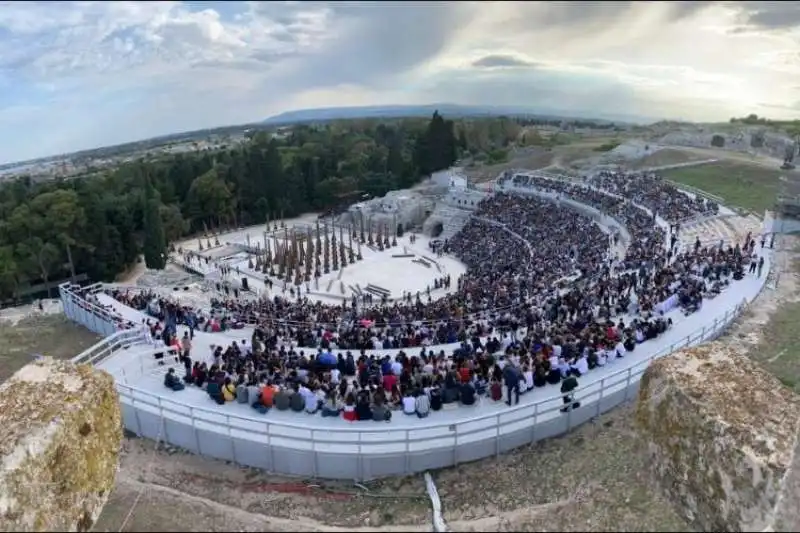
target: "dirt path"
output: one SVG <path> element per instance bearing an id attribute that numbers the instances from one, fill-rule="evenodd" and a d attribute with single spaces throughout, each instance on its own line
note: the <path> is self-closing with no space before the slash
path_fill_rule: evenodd
<path id="1" fill-rule="evenodd" d="M 143 256 L 140 256 L 135 264 L 127 271 L 121 274 L 117 278 L 117 282 L 122 284 L 133 285 L 135 284 L 137 279 L 141 277 L 146 271 L 146 267 Z"/>

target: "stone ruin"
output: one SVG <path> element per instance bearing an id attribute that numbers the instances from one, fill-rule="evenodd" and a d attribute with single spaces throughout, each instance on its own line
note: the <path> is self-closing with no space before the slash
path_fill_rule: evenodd
<path id="1" fill-rule="evenodd" d="M 123 433 L 118 397 L 112 376 L 89 366 L 44 358 L 22 368 L 0 387 L 0 426 L 5 431 L 1 446 L 3 462 L 0 478 L 0 531 L 90 531 L 114 487 Z"/>
<path id="2" fill-rule="evenodd" d="M 747 357 L 717 341 L 698 347 L 677 352 L 652 363 L 642 377 L 636 411 L 636 424 L 647 441 L 653 471 L 670 499 L 698 529 L 705 531 L 798 531 L 800 527 L 800 451 L 797 444 L 800 427 L 800 398 Z"/>
<path id="3" fill-rule="evenodd" d="M 662 135 L 652 136 L 652 141 L 664 145 L 702 148 L 717 147 L 740 152 L 755 153 L 781 160 L 784 159 L 787 146 L 794 145 L 794 141 L 789 136 L 768 130 L 762 127 L 746 126 L 730 131 L 717 131 L 697 125 L 684 125 Z"/>

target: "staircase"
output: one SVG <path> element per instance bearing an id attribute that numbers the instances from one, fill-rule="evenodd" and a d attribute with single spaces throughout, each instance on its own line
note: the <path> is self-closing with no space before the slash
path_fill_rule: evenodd
<path id="1" fill-rule="evenodd" d="M 682 249 L 687 250 L 693 248 L 695 242 L 698 238 L 703 246 L 716 245 L 722 240 L 725 246 L 743 245 L 748 232 L 757 240 L 762 232 L 762 221 L 757 216 L 750 214 L 746 216 L 734 216 L 720 217 L 704 220 L 688 228 L 681 230 L 680 238 Z"/>
<path id="2" fill-rule="evenodd" d="M 439 203 L 423 225 L 423 232 L 430 235 L 436 223 L 441 223 L 443 228 L 442 233 L 436 237 L 443 240 L 451 238 L 460 231 L 469 219 L 471 214 L 470 210 L 458 208 L 444 203 Z"/>
<path id="3" fill-rule="evenodd" d="M 471 212 L 469 211 L 458 209 L 453 209 L 450 215 L 444 219 L 443 230 L 442 234 L 440 236 L 441 239 L 449 239 L 455 236 L 465 225 L 470 218 Z"/>

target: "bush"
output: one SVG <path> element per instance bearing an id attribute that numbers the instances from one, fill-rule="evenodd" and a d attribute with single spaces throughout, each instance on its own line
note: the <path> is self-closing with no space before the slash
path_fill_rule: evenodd
<path id="1" fill-rule="evenodd" d="M 621 141 L 614 140 L 603 144 L 593 149 L 596 152 L 609 152 L 613 150 L 621 144 Z"/>
<path id="2" fill-rule="evenodd" d="M 711 146 L 717 147 L 721 148 L 725 146 L 725 139 L 723 136 L 719 135 L 714 135 L 712 138 L 711 142 Z"/>
<path id="3" fill-rule="evenodd" d="M 765 141 L 765 137 L 763 132 L 757 132 L 752 135 L 751 138 L 750 144 L 752 148 L 763 148 Z"/>

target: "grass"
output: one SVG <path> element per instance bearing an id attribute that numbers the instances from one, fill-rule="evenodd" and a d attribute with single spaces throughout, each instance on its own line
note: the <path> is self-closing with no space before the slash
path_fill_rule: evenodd
<path id="1" fill-rule="evenodd" d="M 786 386 L 800 393 L 800 330 L 797 326 L 797 318 L 800 314 L 800 289 L 797 285 L 796 277 L 800 272 L 800 240 L 796 237 L 784 237 L 788 245 L 782 253 L 789 255 L 785 260 L 775 259 L 775 267 L 782 270 L 776 294 L 766 289 L 764 295 L 765 305 L 773 309 L 765 323 L 759 324 L 758 318 L 753 322 L 753 317 L 745 315 L 742 326 L 745 331 L 748 327 L 758 333 L 759 339 L 758 344 L 748 349 L 748 355 L 781 381 Z"/>
<path id="2" fill-rule="evenodd" d="M 727 204 L 746 208 L 762 214 L 765 209 L 772 209 L 777 196 L 783 190 L 783 184 L 779 178 L 787 173 L 784 171 L 741 163 L 727 162 L 721 162 L 712 164 L 667 170 L 662 173 L 664 177 L 687 185 L 695 187 L 724 198 Z"/>
<path id="3" fill-rule="evenodd" d="M 784 305 L 774 314 L 764 328 L 764 339 L 757 350 L 753 350 L 749 357 L 761 363 L 764 368 L 779 379 L 783 384 L 796 392 L 800 392 L 800 330 L 797 326 L 797 318 L 800 314 L 800 302 L 792 302 Z"/>
<path id="4" fill-rule="evenodd" d="M 23 320 L 17 325 L 0 324 L 0 341 L 4 347 L 3 353 L 0 357 L 0 382 L 7 379 L 23 366 L 33 361 L 33 354 L 40 354 L 60 359 L 65 359 L 73 357 L 98 342 L 99 338 L 84 328 L 70 322 L 63 314 L 47 316 L 36 316 Z"/>

